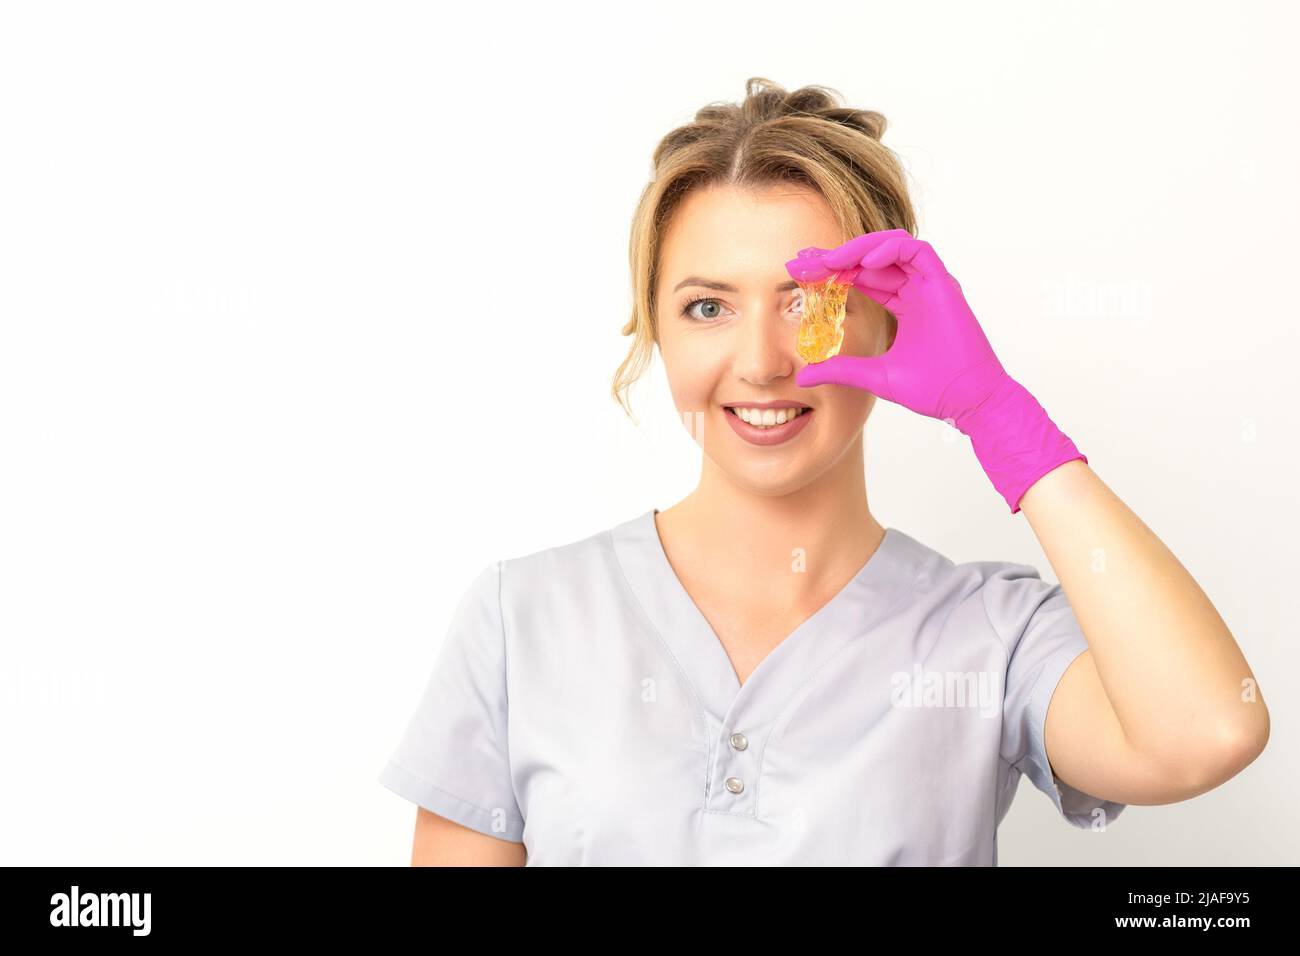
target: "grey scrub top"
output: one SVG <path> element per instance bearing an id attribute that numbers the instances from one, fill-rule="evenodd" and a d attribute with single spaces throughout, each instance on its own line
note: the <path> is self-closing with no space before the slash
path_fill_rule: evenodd
<path id="1" fill-rule="evenodd" d="M 1060 676 L 1088 644 L 1060 585 L 1044 582 L 1030 565 L 991 561 L 956 563 L 894 527 L 852 581 L 767 654 L 742 686 L 723 646 L 674 573 L 659 538 L 652 510 L 585 539 L 487 565 L 464 593 L 415 712 L 378 780 L 393 792 L 458 824 L 526 846 L 528 865 L 997 865 L 996 831 L 1024 773 L 1072 825 L 1085 828 L 1112 823 L 1125 805 L 1084 794 L 1054 777 L 1044 746 L 1047 708 Z"/>

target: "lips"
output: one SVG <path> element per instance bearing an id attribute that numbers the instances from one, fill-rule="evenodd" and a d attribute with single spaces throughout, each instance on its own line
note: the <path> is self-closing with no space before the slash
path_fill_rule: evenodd
<path id="1" fill-rule="evenodd" d="M 754 408 L 780 408 L 801 407 L 807 409 L 783 424 L 766 427 L 759 427 L 748 424 L 731 410 L 732 406 L 724 406 L 724 415 L 735 432 L 749 443 L 761 446 L 777 445 L 789 441 L 802 432 L 808 425 L 809 421 L 815 414 L 815 410 L 797 403 L 782 403 L 778 402 L 739 406 Z"/>

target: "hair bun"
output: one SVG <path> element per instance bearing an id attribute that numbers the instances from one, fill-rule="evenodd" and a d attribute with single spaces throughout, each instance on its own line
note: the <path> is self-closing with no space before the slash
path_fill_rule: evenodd
<path id="1" fill-rule="evenodd" d="M 752 107 L 754 119 L 770 118 L 777 115 L 812 115 L 822 119 L 855 129 L 879 141 L 887 127 L 886 117 L 877 111 L 847 107 L 839 91 L 820 85 L 809 85 L 790 92 L 770 79 L 752 76 L 746 83 L 746 107 Z"/>

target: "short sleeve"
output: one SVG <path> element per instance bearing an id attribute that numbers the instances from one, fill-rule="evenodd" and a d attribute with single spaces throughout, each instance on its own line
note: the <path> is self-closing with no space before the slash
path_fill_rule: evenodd
<path id="1" fill-rule="evenodd" d="M 507 705 L 504 636 L 500 602 L 500 562 L 494 562 L 479 573 L 460 600 L 417 708 L 377 781 L 395 793 L 447 819 L 492 836 L 516 842 L 522 841 L 524 822 L 514 794 L 507 742 Z"/>
<path id="2" fill-rule="evenodd" d="M 1064 818 L 1076 827 L 1092 828 L 1100 807 L 1107 826 L 1121 813 L 1126 804 L 1104 800 L 1075 789 L 1059 779 L 1051 769 L 1045 743 L 1045 728 L 1048 708 L 1057 684 L 1070 664 L 1089 647 L 1062 586 L 1043 581 L 1033 566 L 1008 564 L 993 574 L 985 583 L 983 595 L 990 622 L 1007 647 L 1000 754 L 1012 767 L 1029 776 L 1035 787 L 1047 795 Z"/>

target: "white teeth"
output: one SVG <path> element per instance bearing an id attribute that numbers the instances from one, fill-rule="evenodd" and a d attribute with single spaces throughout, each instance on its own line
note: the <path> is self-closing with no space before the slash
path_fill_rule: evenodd
<path id="1" fill-rule="evenodd" d="M 733 407 L 734 413 L 743 420 L 756 427 L 772 427 L 786 423 L 806 411 L 804 408 L 758 409 L 742 407 Z"/>

